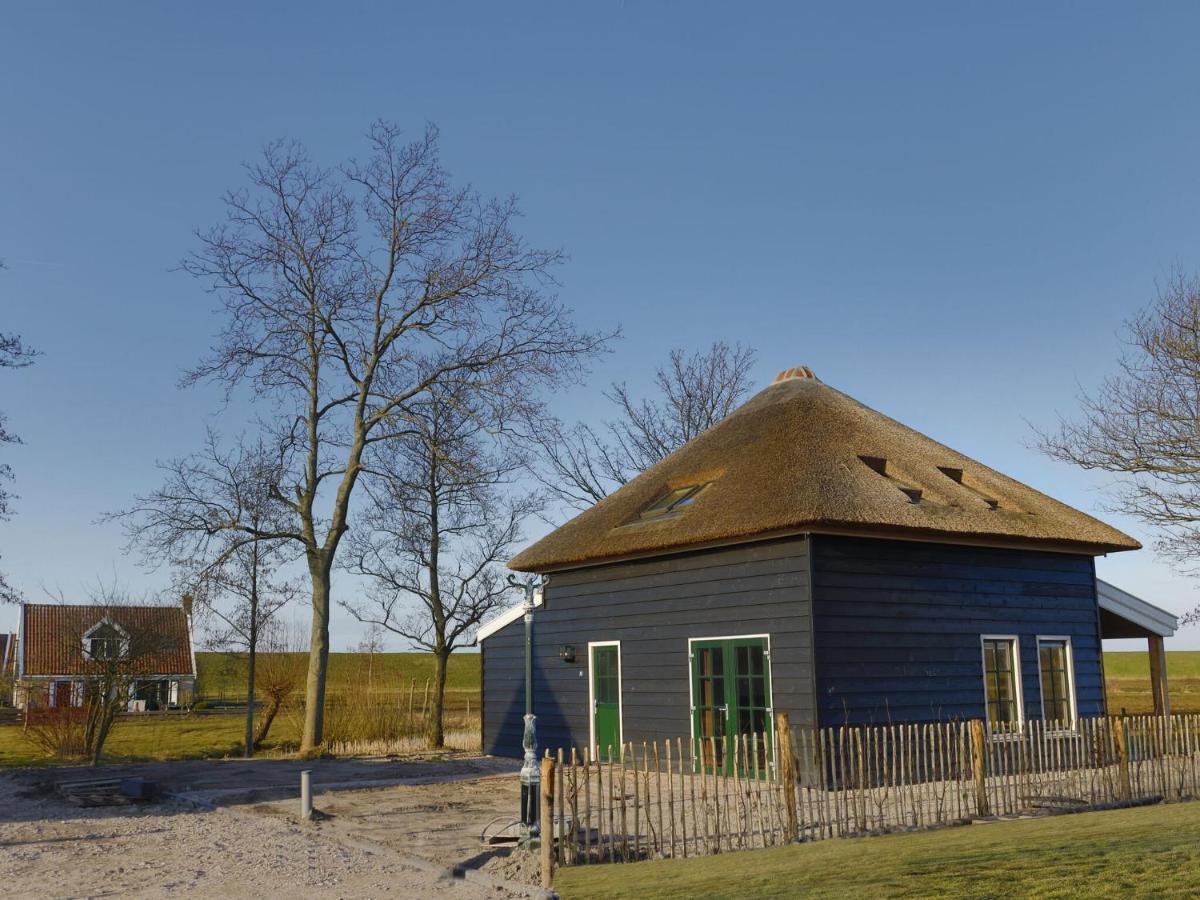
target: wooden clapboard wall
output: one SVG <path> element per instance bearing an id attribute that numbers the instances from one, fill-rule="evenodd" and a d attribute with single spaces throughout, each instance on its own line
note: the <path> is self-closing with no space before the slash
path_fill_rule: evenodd
<path id="1" fill-rule="evenodd" d="M 774 706 L 802 726 L 815 724 L 807 540 L 795 537 L 555 573 L 547 589 L 545 605 L 535 612 L 534 692 L 539 747 L 585 747 L 589 740 L 590 715 L 587 642 L 620 640 L 624 739 L 630 741 L 673 739 L 690 735 L 688 639 L 753 634 L 769 634 Z M 523 623 L 519 619 L 483 641 L 483 746 L 486 753 L 519 757 L 523 707 Z M 566 644 L 575 647 L 575 663 L 561 662 L 558 651 Z"/>
<path id="2" fill-rule="evenodd" d="M 821 726 L 897 722 L 941 721 L 985 717 L 981 634 L 1010 634 L 1018 636 L 1025 718 L 1041 718 L 1037 635 L 1071 637 L 1079 717 L 1104 715 L 1105 707 L 1093 558 L 1081 555 L 818 535 L 812 538 L 814 644 L 816 648 L 816 684 Z"/>

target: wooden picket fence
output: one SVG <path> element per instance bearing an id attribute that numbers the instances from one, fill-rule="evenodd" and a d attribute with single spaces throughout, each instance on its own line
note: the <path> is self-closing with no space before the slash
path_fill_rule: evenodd
<path id="1" fill-rule="evenodd" d="M 1200 715 L 1088 718 L 1066 726 L 1031 719 L 1014 734 L 990 735 L 980 720 L 915 724 L 792 729 L 785 713 L 778 715 L 774 735 L 743 735 L 726 745 L 683 738 L 606 748 L 547 752 L 541 768 L 542 883 L 549 888 L 555 867 L 665 857 L 694 857 L 803 841 L 933 827 L 989 816 L 1008 816 L 1048 810 L 1084 810 L 1158 800 L 1200 798 Z"/>

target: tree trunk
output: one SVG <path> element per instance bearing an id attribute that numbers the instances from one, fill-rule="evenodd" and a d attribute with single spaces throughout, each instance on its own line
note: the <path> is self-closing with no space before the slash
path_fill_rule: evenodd
<path id="1" fill-rule="evenodd" d="M 119 701 L 115 699 L 107 702 L 102 706 L 102 715 L 94 735 L 94 746 L 92 750 L 92 767 L 98 766 L 108 736 L 118 711 Z"/>
<path id="2" fill-rule="evenodd" d="M 244 758 L 250 758 L 253 754 L 255 744 L 253 730 L 255 703 L 255 674 L 259 608 L 258 581 L 260 562 L 260 543 L 254 542 L 251 546 L 251 561 L 249 607 L 249 630 L 247 644 L 248 651 L 247 678 L 247 706 L 245 722 L 244 747 Z M 256 516 L 254 524 L 258 529 L 259 523 Z"/>
<path id="3" fill-rule="evenodd" d="M 281 707 L 281 701 L 276 697 L 271 696 L 268 691 L 268 699 L 263 718 L 259 725 L 257 730 L 253 737 L 252 744 L 255 749 L 259 748 L 266 739 L 274 719 Z"/>
<path id="4" fill-rule="evenodd" d="M 331 581 L 330 567 L 325 558 L 310 559 L 309 568 L 312 581 L 312 622 L 310 652 L 306 689 L 306 703 L 304 729 L 300 749 L 300 754 L 312 754 L 323 742 L 324 707 L 329 649 L 329 632 Z"/>
<path id="5" fill-rule="evenodd" d="M 244 755 L 247 759 L 253 755 L 255 745 L 254 734 L 256 649 L 255 628 L 252 624 L 248 651 L 247 680 L 247 706 L 245 720 Z"/>
<path id="6" fill-rule="evenodd" d="M 444 702 L 449 652 L 448 650 L 435 651 L 435 688 L 427 724 L 427 745 L 429 749 L 441 749 L 445 747 L 444 734 Z"/>

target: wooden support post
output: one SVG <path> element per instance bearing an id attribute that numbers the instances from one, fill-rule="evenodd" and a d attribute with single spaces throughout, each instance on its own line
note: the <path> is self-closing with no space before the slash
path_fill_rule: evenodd
<path id="1" fill-rule="evenodd" d="M 782 782 L 787 831 L 785 841 L 790 843 L 798 839 L 798 818 L 796 806 L 796 772 L 791 731 L 789 718 L 786 712 L 777 713 L 777 731 L 776 740 L 778 752 L 778 763 Z"/>
<path id="2" fill-rule="evenodd" d="M 1153 708 L 1155 716 L 1170 716 L 1170 709 L 1164 640 L 1162 636 L 1152 635 L 1147 638 L 1150 662 L 1151 687 L 1153 699 Z"/>
<path id="3" fill-rule="evenodd" d="M 1127 730 L 1124 720 L 1120 718 L 1113 718 L 1113 729 L 1118 761 L 1118 779 L 1119 799 L 1123 802 L 1130 802 L 1132 798 L 1132 786 L 1130 774 Z"/>
<path id="4" fill-rule="evenodd" d="M 970 722 L 973 768 L 976 799 L 977 815 L 986 816 L 990 815 L 990 805 L 986 787 L 986 760 L 987 738 L 983 721 L 977 719 Z"/>
<path id="5" fill-rule="evenodd" d="M 553 759 L 547 756 L 541 760 L 540 779 L 541 788 L 540 801 L 540 831 L 541 887 L 547 890 L 551 889 L 553 884 L 554 853 L 555 839 L 554 830 L 555 763 Z"/>

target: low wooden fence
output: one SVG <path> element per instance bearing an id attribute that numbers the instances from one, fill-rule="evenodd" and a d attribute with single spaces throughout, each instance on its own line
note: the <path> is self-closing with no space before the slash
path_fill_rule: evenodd
<path id="1" fill-rule="evenodd" d="M 1200 798 L 1200 716 L 1089 718 L 1067 727 L 1032 719 L 1014 734 L 990 735 L 979 721 L 791 730 L 786 714 L 779 714 L 774 735 L 745 735 L 723 742 L 680 739 L 593 750 L 562 749 L 542 760 L 541 808 L 543 881 L 548 888 L 556 866 L 670 857 L 700 856 L 802 841 L 932 827 L 983 817 L 1052 809 L 1085 810 L 1147 801 Z"/>

